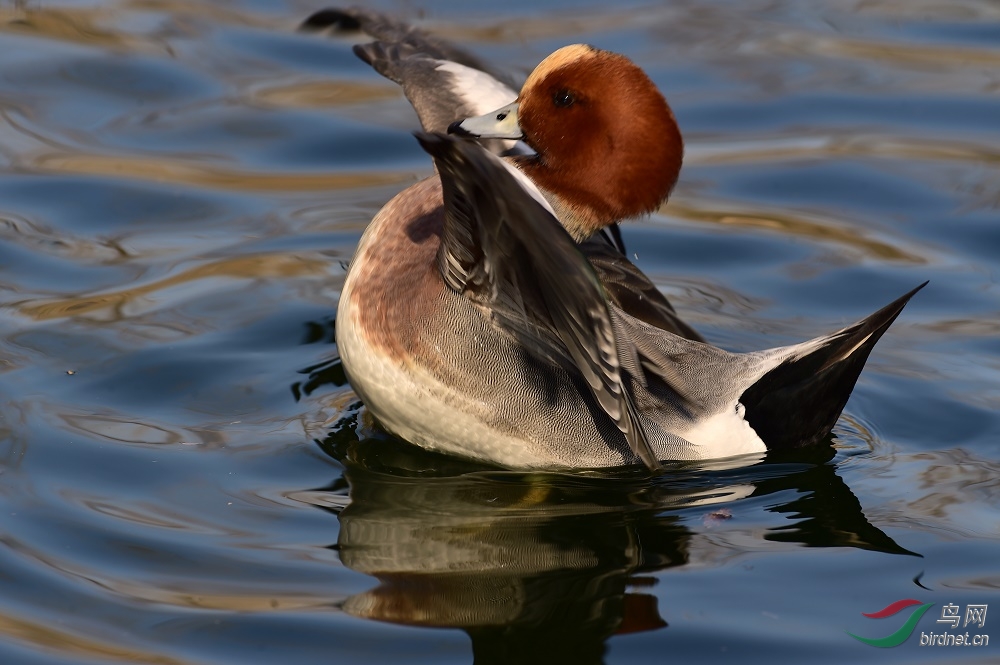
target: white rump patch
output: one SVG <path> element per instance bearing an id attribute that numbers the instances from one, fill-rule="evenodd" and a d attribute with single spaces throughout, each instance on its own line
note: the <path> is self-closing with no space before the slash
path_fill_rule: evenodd
<path id="1" fill-rule="evenodd" d="M 694 445 L 695 458 L 705 459 L 727 457 L 744 454 L 766 452 L 766 445 L 745 419 L 745 407 L 737 401 L 721 412 L 712 416 L 698 421 L 691 428 L 675 433 Z"/>

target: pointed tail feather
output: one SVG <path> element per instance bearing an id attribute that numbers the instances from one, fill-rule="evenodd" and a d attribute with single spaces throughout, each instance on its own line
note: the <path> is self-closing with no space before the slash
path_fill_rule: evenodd
<path id="1" fill-rule="evenodd" d="M 746 410 L 745 417 L 769 449 L 800 447 L 820 442 L 828 436 L 843 410 L 872 349 L 914 294 L 925 286 L 925 282 L 913 290 L 861 321 L 820 341 L 817 346 L 800 356 L 793 356 L 764 375 L 744 392 L 740 399 Z"/>

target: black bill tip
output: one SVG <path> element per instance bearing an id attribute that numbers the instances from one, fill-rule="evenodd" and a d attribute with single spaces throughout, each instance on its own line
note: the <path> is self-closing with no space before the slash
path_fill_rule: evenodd
<path id="1" fill-rule="evenodd" d="M 459 120 L 451 123 L 447 129 L 447 133 L 466 138 L 477 138 L 477 135 L 470 132 L 461 126 L 463 120 Z"/>

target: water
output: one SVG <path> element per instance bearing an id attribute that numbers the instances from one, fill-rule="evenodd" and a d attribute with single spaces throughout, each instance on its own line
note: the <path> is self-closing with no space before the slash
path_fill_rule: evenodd
<path id="1" fill-rule="evenodd" d="M 679 1 L 660 5 L 520 1 L 474 8 L 459 2 L 377 3 L 383 10 L 410 17 L 521 74 L 557 47 L 580 40 L 626 53 L 646 69 L 671 101 L 687 140 L 687 163 L 674 197 L 662 212 L 624 229 L 638 263 L 710 341 L 743 351 L 803 339 L 847 324 L 930 278 L 876 349 L 828 448 L 777 456 L 748 468 L 678 465 L 653 482 L 628 469 L 607 475 L 511 473 L 424 453 L 372 429 L 335 361 L 334 320 L 345 266 L 366 223 L 393 193 L 431 172 L 429 161 L 409 135 L 416 121 L 398 90 L 354 58 L 349 41 L 296 34 L 293 28 L 321 2 L 67 1 L 0 5 L 0 663 L 309 663 L 668 662 L 997 662 L 1000 643 L 1000 351 L 1000 6 L 986 0 Z M 988 634 L 996 643 L 980 648 L 921 648 L 919 632 L 949 632 L 937 619 L 946 604 L 994 606 L 984 623 L 950 631 Z M 891 650 L 866 646 L 844 632 L 880 639 L 900 628 L 909 610 L 881 621 L 862 617 L 904 597 L 934 604 L 907 642 Z"/>

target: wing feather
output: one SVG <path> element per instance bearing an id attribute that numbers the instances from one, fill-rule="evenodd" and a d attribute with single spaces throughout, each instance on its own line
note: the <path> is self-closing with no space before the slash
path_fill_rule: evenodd
<path id="1" fill-rule="evenodd" d="M 528 351 L 582 378 L 605 413 L 614 421 L 635 454 L 651 469 L 660 466 L 640 422 L 628 372 L 623 369 L 619 347 L 628 342 L 617 337 L 608 299 L 592 267 L 565 229 L 508 171 L 504 164 L 477 144 L 454 137 L 435 134 L 417 134 L 423 148 L 433 156 L 442 179 L 446 217 L 438 259 L 443 278 L 450 287 L 489 310 L 496 324 L 517 339 Z"/>

